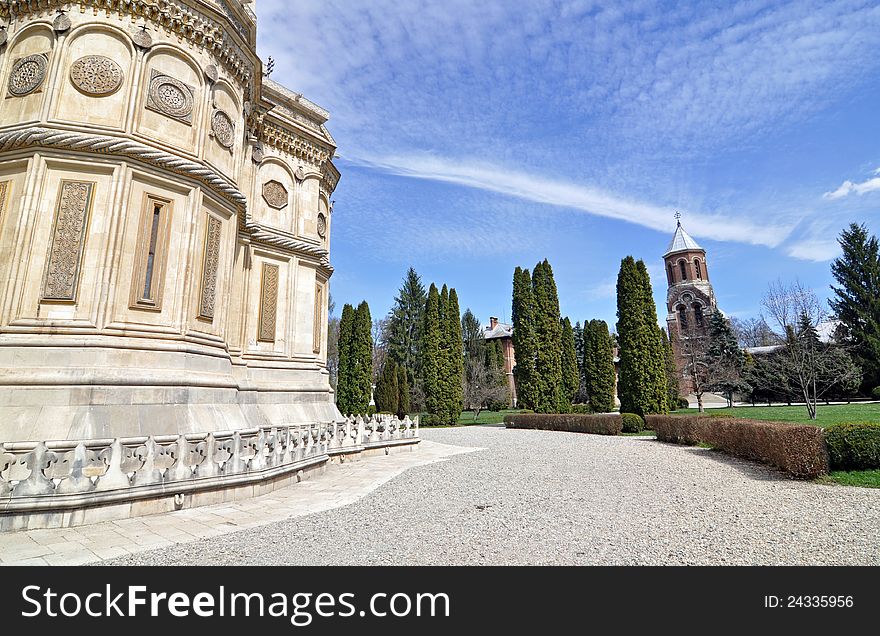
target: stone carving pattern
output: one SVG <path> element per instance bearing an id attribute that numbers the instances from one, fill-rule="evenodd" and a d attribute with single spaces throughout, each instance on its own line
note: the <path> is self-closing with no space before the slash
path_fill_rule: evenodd
<path id="1" fill-rule="evenodd" d="M 222 222 L 212 215 L 208 215 L 208 223 L 206 235 L 206 240 L 199 314 L 200 317 L 213 320 L 215 313 L 215 306 L 216 288 L 219 265 L 222 228 Z"/>
<path id="2" fill-rule="evenodd" d="M 275 180 L 271 180 L 264 183 L 262 191 L 264 200 L 272 207 L 278 209 L 283 209 L 288 205 L 289 197 L 288 191 L 281 182 Z"/>
<path id="3" fill-rule="evenodd" d="M 36 509 L 59 510 L 69 496 L 69 507 L 76 507 L 85 492 L 97 502 L 106 494 L 118 501 L 119 491 L 128 491 L 133 499 L 147 490 L 186 492 L 215 488 L 225 479 L 239 479 L 245 475 L 259 481 L 262 471 L 284 469 L 294 471 L 304 464 L 347 452 L 419 439 L 419 425 L 407 417 L 401 420 L 389 415 L 375 415 L 366 420 L 359 416 L 342 421 L 185 435 L 172 435 L 106 440 L 77 440 L 62 442 L 0 443 L 0 492 L 8 513 L 18 509 L 33 512 L 38 498 Z"/>
<path id="4" fill-rule="evenodd" d="M 235 138 L 235 124 L 227 113 L 221 110 L 217 110 L 213 113 L 211 124 L 214 135 L 220 145 L 228 149 L 232 148 Z"/>
<path id="5" fill-rule="evenodd" d="M 78 90 L 88 95 L 95 96 L 104 96 L 109 95 L 117 91 L 123 83 L 124 77 L 122 68 L 113 59 L 99 55 L 88 55 L 77 60 L 71 65 L 70 76 L 71 81 Z"/>
<path id="6" fill-rule="evenodd" d="M 264 262 L 262 270 L 262 277 L 258 335 L 258 340 L 265 342 L 274 342 L 276 337 L 277 305 L 279 278 L 279 266 Z"/>
<path id="7" fill-rule="evenodd" d="M 317 233 L 323 240 L 326 236 L 326 218 L 323 213 L 319 213 L 317 220 Z"/>
<path id="8" fill-rule="evenodd" d="M 10 185 L 10 181 L 4 181 L 0 183 L 0 219 L 5 212 L 6 203 L 8 196 Z"/>
<path id="9" fill-rule="evenodd" d="M 161 73 L 155 69 L 151 69 L 151 78 L 147 98 L 147 108 L 171 118 L 191 125 L 193 120 L 193 113 L 195 89 L 175 78 Z"/>
<path id="10" fill-rule="evenodd" d="M 19 59 L 13 64 L 8 83 L 8 90 L 11 96 L 18 97 L 26 96 L 34 92 L 41 87 L 45 79 L 48 66 L 48 56 L 44 54 L 34 54 Z"/>
<path id="11" fill-rule="evenodd" d="M 316 285 L 315 292 L 315 298 L 313 324 L 313 353 L 320 354 L 322 347 L 324 304 L 323 293 L 323 289 L 320 285 Z"/>
<path id="12" fill-rule="evenodd" d="M 90 182 L 64 181 L 61 186 L 61 191 L 55 217 L 55 222 L 44 283 L 43 299 L 52 300 L 75 300 L 81 259 L 94 185 Z"/>

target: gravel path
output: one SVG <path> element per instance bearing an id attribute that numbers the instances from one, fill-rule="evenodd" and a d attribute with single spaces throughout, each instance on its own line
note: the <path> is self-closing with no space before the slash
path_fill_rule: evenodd
<path id="1" fill-rule="evenodd" d="M 790 480 L 771 470 L 710 451 L 664 444 L 645 438 L 612 437 L 480 427 L 423 431 L 424 439 L 465 446 L 484 447 L 483 451 L 456 456 L 447 461 L 411 469 L 352 505 L 224 536 L 134 555 L 107 563 L 135 565 L 210 564 L 372 565 L 671 564 L 880 564 L 880 490 L 828 486 Z"/>

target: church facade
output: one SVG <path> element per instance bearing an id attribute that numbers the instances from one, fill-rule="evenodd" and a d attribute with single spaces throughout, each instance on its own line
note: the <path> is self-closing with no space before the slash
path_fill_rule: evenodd
<path id="1" fill-rule="evenodd" d="M 144 487 L 130 499 L 142 500 L 182 480 L 181 496 L 214 488 L 234 475 L 237 486 L 289 474 L 344 447 L 350 452 L 410 435 L 409 427 L 346 421 L 336 408 L 326 366 L 333 193 L 341 175 L 332 162 L 337 145 L 325 126 L 327 111 L 268 78 L 256 53 L 256 17 L 250 0 L 53 1 L 11 1 L 0 5 L 0 89 L 0 405 L 0 497 L 21 501 L 20 509 L 77 507 L 67 495 L 119 498 L 119 488 Z M 46 518 L 39 523 L 69 525 L 78 518 Z"/>

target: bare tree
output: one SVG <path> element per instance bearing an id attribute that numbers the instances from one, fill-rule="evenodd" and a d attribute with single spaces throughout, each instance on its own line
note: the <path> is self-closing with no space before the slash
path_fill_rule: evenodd
<path id="1" fill-rule="evenodd" d="M 703 395 L 709 391 L 709 387 L 712 383 L 710 352 L 710 340 L 708 333 L 689 322 L 687 325 L 682 326 L 682 331 L 679 338 L 679 351 L 684 363 L 683 371 L 690 383 L 693 394 L 697 400 L 699 413 L 704 413 Z"/>
<path id="2" fill-rule="evenodd" d="M 338 347 L 340 318 L 334 315 L 336 305 L 332 295 L 330 295 L 328 305 L 328 331 L 327 354 L 327 368 L 330 375 L 330 384 L 335 389 L 338 381 L 339 351 Z"/>
<path id="3" fill-rule="evenodd" d="M 779 336 L 774 333 L 763 317 L 744 319 L 738 319 L 734 317 L 730 319 L 730 323 L 742 348 L 752 348 L 769 346 L 781 344 Z"/>
<path id="4" fill-rule="evenodd" d="M 828 320 L 828 312 L 813 290 L 804 287 L 799 281 L 787 285 L 778 281 L 771 283 L 762 303 L 770 319 L 780 330 L 779 337 L 785 344 L 773 355 L 768 357 L 763 363 L 771 366 L 777 377 L 786 381 L 804 401 L 811 421 L 817 418 L 817 403 L 824 394 L 837 386 L 852 384 L 854 378 L 858 376 L 858 370 L 844 351 L 837 346 L 821 342 L 818 333 L 818 327 Z"/>
<path id="5" fill-rule="evenodd" d="M 374 344 L 372 354 L 372 383 L 376 384 L 384 367 L 388 352 L 388 328 L 389 322 L 387 318 L 373 320 L 372 328 L 372 336 Z"/>
<path id="6" fill-rule="evenodd" d="M 464 402 L 467 409 L 474 411 L 474 420 L 478 418 L 480 411 L 489 404 L 503 402 L 509 399 L 509 391 L 506 384 L 506 376 L 488 365 L 482 359 L 471 357 L 466 360 L 466 366 L 463 380 Z"/>

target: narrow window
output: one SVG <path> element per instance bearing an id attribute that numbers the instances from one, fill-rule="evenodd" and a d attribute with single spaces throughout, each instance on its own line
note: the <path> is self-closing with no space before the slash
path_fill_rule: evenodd
<path id="1" fill-rule="evenodd" d="M 150 230 L 145 272 L 144 289 L 142 297 L 143 300 L 154 301 L 153 290 L 153 279 L 159 228 L 160 224 L 162 209 L 162 205 L 154 202 Z"/>
<path id="2" fill-rule="evenodd" d="M 700 259 L 695 259 L 694 262 L 695 271 L 696 277 L 698 280 L 702 280 L 703 278 L 701 263 Z"/>
<path id="3" fill-rule="evenodd" d="M 686 266 L 686 264 L 684 260 L 680 260 L 679 263 L 680 272 L 681 276 L 681 280 L 688 280 L 688 276 Z"/>
<path id="4" fill-rule="evenodd" d="M 674 278 L 674 270 L 672 264 L 670 264 L 672 263 L 668 264 L 668 274 L 669 284 L 672 285 L 675 283 Z"/>
<path id="5" fill-rule="evenodd" d="M 695 321 L 697 325 L 701 327 L 704 326 L 704 321 L 703 310 L 701 305 L 695 304 L 694 309 Z"/>
<path id="6" fill-rule="evenodd" d="M 137 255 L 133 280 L 131 306 L 136 309 L 161 310 L 162 284 L 171 202 L 147 195 L 142 215 L 137 246 Z"/>
<path id="7" fill-rule="evenodd" d="M 685 305 L 680 305 L 677 307 L 679 324 L 681 331 L 686 331 L 688 327 L 687 311 Z"/>

